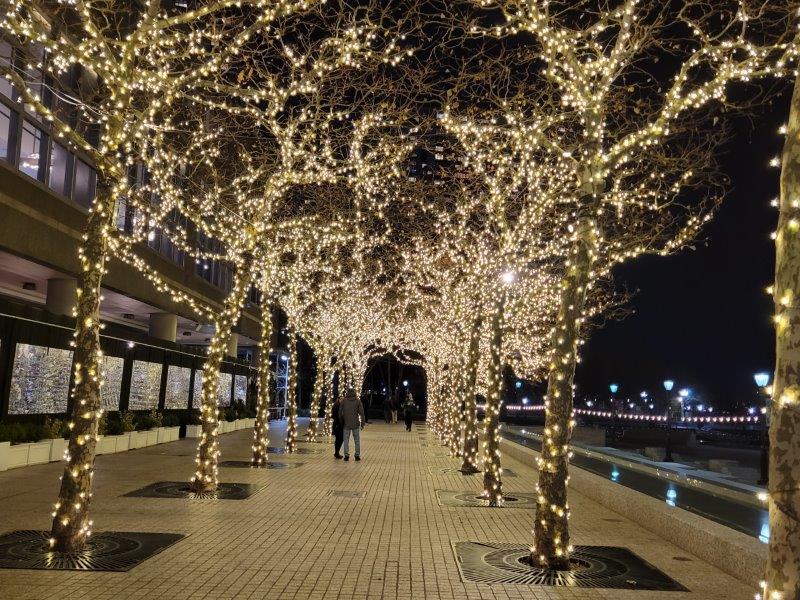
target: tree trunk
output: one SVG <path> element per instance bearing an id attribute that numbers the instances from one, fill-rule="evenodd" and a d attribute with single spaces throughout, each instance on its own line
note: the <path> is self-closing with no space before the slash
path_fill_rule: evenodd
<path id="1" fill-rule="evenodd" d="M 323 354 L 321 351 L 317 358 L 317 365 L 310 409 L 310 419 L 307 434 L 308 442 L 317 442 L 318 414 L 323 392 L 325 374 L 324 369 Z"/>
<path id="2" fill-rule="evenodd" d="M 476 385 L 479 351 L 481 319 L 479 317 L 474 320 L 470 336 L 464 377 L 463 400 L 464 407 L 463 444 L 463 457 L 461 472 L 466 475 L 478 473 L 478 437 L 476 411 Z"/>
<path id="3" fill-rule="evenodd" d="M 92 523 L 88 518 L 99 420 L 102 413 L 101 392 L 102 370 L 101 366 L 100 325 L 101 284 L 105 270 L 108 246 L 108 233 L 112 226 L 114 213 L 114 202 L 111 186 L 101 177 L 97 186 L 97 196 L 87 220 L 84 243 L 79 253 L 81 269 L 78 280 L 74 345 L 74 385 L 72 391 L 72 406 L 69 425 L 70 435 L 59 495 L 53 516 L 50 544 L 53 551 L 74 552 L 84 548 Z"/>
<path id="4" fill-rule="evenodd" d="M 499 419 L 503 389 L 502 359 L 503 325 L 503 314 L 505 298 L 501 297 L 497 302 L 492 315 L 487 397 L 484 422 L 485 426 L 484 459 L 484 496 L 488 501 L 490 506 L 502 506 L 502 473 L 499 448 L 500 428 Z"/>
<path id="5" fill-rule="evenodd" d="M 569 569 L 570 540 L 568 524 L 569 510 L 567 499 L 568 463 L 571 452 L 569 447 L 573 423 L 573 384 L 581 324 L 597 241 L 597 232 L 593 220 L 584 217 L 579 221 L 567 273 L 563 280 L 557 324 L 553 332 L 552 349 L 553 355 L 549 371 L 547 396 L 545 402 L 545 426 L 541 457 L 538 461 L 539 465 L 538 503 L 534 525 L 534 545 L 531 550 L 531 558 L 534 563 L 557 569 Z"/>
<path id="6" fill-rule="evenodd" d="M 796 201 L 800 194 L 800 78 L 795 83 L 783 155 L 780 200 L 780 210 L 776 240 L 776 263 L 773 293 L 776 309 L 776 363 L 771 408 L 770 406 L 768 497 L 770 539 L 766 571 L 766 588 L 763 594 L 764 600 L 775 598 L 787 599 L 800 597 L 800 483 L 800 411 L 800 298 L 800 210 Z"/>
<path id="7" fill-rule="evenodd" d="M 333 420 L 335 416 L 333 412 L 334 397 L 333 396 L 333 381 L 337 371 L 330 366 L 330 356 L 326 360 L 326 378 L 324 383 L 325 387 L 323 392 L 326 398 L 325 407 L 324 433 L 327 438 L 331 437 L 333 433 Z"/>
<path id="8" fill-rule="evenodd" d="M 289 373 L 288 375 L 286 404 L 287 408 L 287 428 L 285 444 L 286 453 L 294 453 L 297 449 L 297 378 L 298 374 L 297 353 L 297 336 L 293 329 L 289 326 L 290 346 Z"/>
<path id="9" fill-rule="evenodd" d="M 268 443 L 270 384 L 271 369 L 270 358 L 270 341 L 272 333 L 272 313 L 265 300 L 262 310 L 261 319 L 261 338 L 259 342 L 260 360 L 258 371 L 258 382 L 257 411 L 254 429 L 254 441 L 253 446 L 252 465 L 256 467 L 266 466 L 268 459 L 267 451 Z"/>
<path id="10" fill-rule="evenodd" d="M 241 264 L 237 267 L 231 292 L 226 299 L 225 307 L 215 323 L 215 332 L 211 340 L 207 357 L 203 369 L 201 397 L 201 419 L 202 429 L 196 461 L 197 469 L 190 482 L 190 488 L 197 493 L 215 491 L 218 483 L 218 461 L 219 457 L 218 434 L 219 417 L 218 402 L 219 377 L 221 364 L 224 358 L 232 328 L 239 319 L 243 304 L 253 280 L 253 256 L 251 247 L 243 254 Z"/>

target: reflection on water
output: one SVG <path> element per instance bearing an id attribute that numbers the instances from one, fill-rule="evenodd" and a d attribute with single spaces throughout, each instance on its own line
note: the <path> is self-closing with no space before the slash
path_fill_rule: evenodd
<path id="1" fill-rule="evenodd" d="M 666 503 L 670 506 L 675 507 L 677 498 L 677 491 L 674 487 L 670 486 L 667 490 L 666 497 Z"/>
<path id="2" fill-rule="evenodd" d="M 762 523 L 759 535 L 759 540 L 764 543 L 768 543 L 769 541 L 770 531 L 768 522 Z"/>
<path id="3" fill-rule="evenodd" d="M 620 474 L 620 473 L 616 466 L 614 466 L 616 465 L 612 466 L 611 477 L 611 481 L 615 482 L 619 482 L 618 481 Z"/>

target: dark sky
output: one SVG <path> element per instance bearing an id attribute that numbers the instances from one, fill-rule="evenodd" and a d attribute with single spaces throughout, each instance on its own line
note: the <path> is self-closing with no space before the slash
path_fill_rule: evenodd
<path id="1" fill-rule="evenodd" d="M 779 170 L 768 165 L 769 160 L 780 152 L 781 141 L 777 128 L 787 120 L 789 93 L 785 93 L 753 121 L 738 118 L 736 130 L 721 161 L 734 186 L 695 250 L 668 257 L 641 257 L 616 269 L 616 282 L 635 294 L 628 306 L 635 312 L 621 321 L 607 323 L 603 329 L 594 331 L 584 347 L 576 378 L 578 394 L 607 393 L 609 382 L 619 383 L 621 393 L 633 396 L 644 390 L 663 393 L 660 381 L 667 378 L 675 379 L 677 387 L 692 387 L 719 410 L 737 406 L 737 402 L 748 402 L 754 393 L 753 373 L 759 370 L 773 371 L 774 363 L 774 340 L 771 323 L 771 299 L 765 291 L 774 274 L 774 246 L 769 236 L 775 227 L 778 212 L 768 203 L 778 195 Z"/>

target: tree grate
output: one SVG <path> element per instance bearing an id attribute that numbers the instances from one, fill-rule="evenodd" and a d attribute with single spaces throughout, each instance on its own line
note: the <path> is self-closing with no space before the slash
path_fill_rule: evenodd
<path id="1" fill-rule="evenodd" d="M 175 498 L 204 500 L 208 499 L 215 500 L 244 500 L 255 494 L 266 486 L 247 483 L 219 483 L 216 491 L 198 493 L 191 491 L 188 482 L 163 481 L 154 483 L 123 495 L 127 497 Z"/>
<path id="2" fill-rule="evenodd" d="M 294 452 L 290 453 L 287 452 L 285 447 L 267 447 L 267 454 L 289 454 L 287 455 L 295 454 L 313 454 L 322 453 L 324 450 L 320 448 L 311 448 L 297 447 Z"/>
<path id="3" fill-rule="evenodd" d="M 440 467 L 428 466 L 429 471 L 432 475 L 441 474 L 451 474 L 467 476 L 483 475 L 483 471 L 478 471 L 474 473 L 464 473 L 457 467 Z M 517 473 L 511 469 L 506 469 L 504 468 L 502 472 L 502 478 L 510 477 L 514 478 L 518 477 Z"/>
<path id="4" fill-rule="evenodd" d="M 76 552 L 54 552 L 50 550 L 49 541 L 50 533 L 45 531 L 24 530 L 0 535 L 0 568 L 11 569 L 96 571 L 110 571 L 123 572 L 129 570 L 182 539 L 186 535 L 171 533 L 115 532 L 99 532 L 91 535 L 84 550 Z"/>
<path id="5" fill-rule="evenodd" d="M 254 466 L 251 461 L 235 460 L 221 461 L 218 466 L 229 468 L 246 468 L 261 469 L 276 470 L 298 468 L 306 463 L 301 462 L 277 462 L 269 461 L 265 464 L 258 466 Z"/>
<path id="6" fill-rule="evenodd" d="M 347 498 L 355 499 L 358 498 L 364 498 L 366 495 L 366 491 L 335 490 L 329 490 L 326 495 L 330 497 Z"/>
<path id="7" fill-rule="evenodd" d="M 685 592 L 689 590 L 626 548 L 602 546 L 576 546 L 572 556 L 573 569 L 569 571 L 554 570 L 530 565 L 529 546 L 509 543 L 453 542 L 454 553 L 463 581 L 490 584 L 510 584 L 589 588 L 595 588 Z"/>
<path id="8" fill-rule="evenodd" d="M 437 498 L 440 506 L 461 507 L 488 507 L 489 503 L 480 492 L 470 491 L 465 492 L 459 491 L 436 490 Z M 503 507 L 510 508 L 524 508 L 526 509 L 535 508 L 537 503 L 537 496 L 532 493 L 522 493 L 514 492 L 513 494 L 503 495 Z"/>

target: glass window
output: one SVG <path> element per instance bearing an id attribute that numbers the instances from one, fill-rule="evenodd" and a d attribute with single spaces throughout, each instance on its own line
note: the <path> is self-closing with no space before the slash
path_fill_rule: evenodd
<path id="1" fill-rule="evenodd" d="M 72 159 L 71 155 L 64 147 L 57 143 L 53 143 L 51 152 L 50 161 L 48 183 L 50 188 L 54 191 L 65 196 L 69 196 L 70 188 L 70 181 L 71 165 Z"/>
<path id="2" fill-rule="evenodd" d="M 0 103 L 0 159 L 12 162 L 13 157 L 14 135 L 13 136 L 16 120 L 16 115 L 11 109 Z"/>
<path id="3" fill-rule="evenodd" d="M 10 66 L 12 63 L 12 54 L 13 56 L 12 48 L 9 44 L 3 41 L 0 41 L 0 63 L 4 66 Z M 13 93 L 13 85 L 4 77 L 0 77 L 0 94 L 12 99 Z"/>
<path id="4" fill-rule="evenodd" d="M 87 208 L 90 207 L 95 195 L 95 172 L 88 164 L 78 158 L 76 161 L 75 176 L 73 190 L 73 199 L 79 204 Z"/>
<path id="5" fill-rule="evenodd" d="M 42 131 L 25 120 L 23 124 L 20 149 L 19 166 L 20 170 L 30 176 L 43 181 L 44 170 L 42 167 L 44 163 L 43 148 L 44 135 Z"/>

